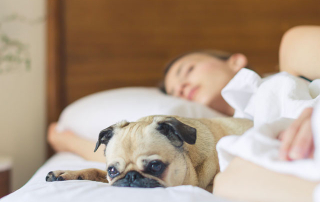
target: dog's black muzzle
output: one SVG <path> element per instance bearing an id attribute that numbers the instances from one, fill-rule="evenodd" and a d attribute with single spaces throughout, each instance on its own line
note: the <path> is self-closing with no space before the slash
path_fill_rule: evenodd
<path id="1" fill-rule="evenodd" d="M 136 171 L 129 171 L 125 176 L 125 177 L 118 180 L 112 184 L 112 186 L 125 187 L 137 187 L 150 188 L 161 187 L 165 187 L 162 185 L 157 181 L 153 179 L 143 177 L 141 174 Z"/>

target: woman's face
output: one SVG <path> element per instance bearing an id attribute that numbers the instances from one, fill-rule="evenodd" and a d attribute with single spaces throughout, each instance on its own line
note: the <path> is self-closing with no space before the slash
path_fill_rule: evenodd
<path id="1" fill-rule="evenodd" d="M 245 55 L 239 54 L 232 55 L 227 61 L 224 61 L 204 53 L 193 53 L 183 57 L 174 63 L 169 70 L 165 78 L 165 87 L 168 94 L 203 104 L 223 113 L 229 115 L 233 115 L 233 110 L 224 100 L 221 95 L 221 91 L 242 67 L 247 66 Z"/>

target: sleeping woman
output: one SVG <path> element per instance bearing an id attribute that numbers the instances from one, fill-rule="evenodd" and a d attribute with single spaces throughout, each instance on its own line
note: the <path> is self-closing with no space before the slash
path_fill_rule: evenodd
<path id="1" fill-rule="evenodd" d="M 253 97 L 260 97 L 255 96 L 263 80 L 252 71 L 246 68 L 248 63 L 245 55 L 239 53 L 231 54 L 219 51 L 199 51 L 182 55 L 172 61 L 166 69 L 163 91 L 170 95 L 186 99 L 206 105 L 228 116 L 250 118 L 256 123 L 263 123 L 269 120 L 263 120 L 249 101 Z M 238 157 L 234 157 L 223 172 L 218 175 L 215 181 L 215 194 L 236 200 L 257 201 L 312 201 L 312 194 L 314 189 L 319 182 L 304 179 L 272 171 Z M 285 33 L 281 42 L 279 54 L 280 70 L 295 76 L 300 76 L 309 80 L 320 78 L 320 27 L 314 26 L 300 26 L 291 29 Z M 288 117 L 296 120 L 276 135 L 280 142 L 279 159 L 286 161 L 295 161 L 307 158 L 313 158 L 314 150 L 314 144 L 311 127 L 312 108 L 303 109 L 317 105 L 315 99 L 311 99 L 311 101 L 300 105 L 290 114 L 272 114 L 272 120 L 283 117 Z M 52 123 L 48 131 L 48 141 L 57 152 L 66 151 L 75 153 L 89 160 L 105 162 L 104 156 L 92 152 L 95 143 L 81 138 L 70 131 L 60 132 L 55 131 L 56 124 Z M 248 94 L 247 99 L 238 101 L 237 89 L 242 94 Z M 310 82 L 296 77 L 297 81 L 307 86 Z M 282 75 L 283 83 L 291 75 Z M 266 107 L 265 113 L 269 115 L 270 109 Z M 279 83 L 279 78 L 274 80 Z"/>

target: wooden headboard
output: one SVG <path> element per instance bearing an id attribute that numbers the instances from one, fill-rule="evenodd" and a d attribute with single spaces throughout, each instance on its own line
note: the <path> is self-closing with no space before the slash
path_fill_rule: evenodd
<path id="1" fill-rule="evenodd" d="M 57 121 L 62 109 L 72 102 L 84 96 L 98 91 L 127 86 L 155 86 L 161 79 L 164 65 L 172 58 L 187 51 L 203 49 L 219 49 L 231 52 L 241 52 L 248 56 L 249 63 L 260 74 L 277 71 L 279 44 L 283 33 L 291 27 L 303 24 L 320 24 L 320 2 L 315 0 L 293 0 L 287 1 L 271 0 L 267 1 L 247 0 L 91 0 L 48 0 L 48 78 L 48 100 L 48 122 Z"/>

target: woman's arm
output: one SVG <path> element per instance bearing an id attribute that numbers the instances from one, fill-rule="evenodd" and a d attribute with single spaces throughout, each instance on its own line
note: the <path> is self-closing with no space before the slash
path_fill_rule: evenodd
<path id="1" fill-rule="evenodd" d="M 317 183 L 304 180 L 296 177 L 275 172 L 268 170 L 253 163 L 249 162 L 238 157 L 234 159 L 223 173 L 217 175 L 215 179 L 215 194 L 233 199 L 252 201 L 312 201 L 312 192 Z M 280 158 L 284 160 L 297 160 L 311 157 L 313 152 L 313 136 L 311 126 L 311 118 L 313 110 L 312 108 L 306 108 L 296 120 L 285 130 L 281 134 Z"/>
<path id="2" fill-rule="evenodd" d="M 247 201 L 274 202 L 282 202 L 286 201 L 295 202 L 312 202 L 313 191 L 318 182 L 311 182 L 293 176 L 282 174 L 268 170 L 250 162 L 237 157 L 229 165 L 224 172 L 220 173 L 215 177 L 214 184 L 214 194 L 223 197 L 233 200 Z"/>
<path id="3" fill-rule="evenodd" d="M 80 137 L 70 131 L 58 132 L 56 130 L 56 123 L 53 123 L 49 126 L 47 139 L 49 143 L 54 149 L 55 151 L 60 152 L 71 152 L 76 154 L 84 158 L 84 159 L 92 161 L 105 162 L 105 158 L 103 153 L 104 147 L 100 147 L 94 154 L 95 142 L 88 140 Z"/>
<path id="4" fill-rule="evenodd" d="M 298 26 L 290 29 L 285 33 L 282 39 L 279 52 L 280 71 L 286 71 L 294 75 L 299 76 L 303 76 L 307 78 L 312 80 L 320 78 L 320 26 Z"/>

